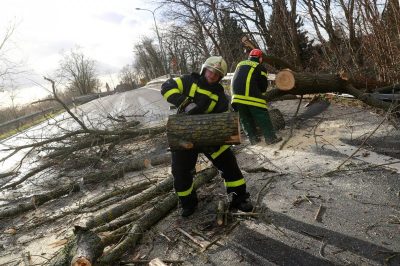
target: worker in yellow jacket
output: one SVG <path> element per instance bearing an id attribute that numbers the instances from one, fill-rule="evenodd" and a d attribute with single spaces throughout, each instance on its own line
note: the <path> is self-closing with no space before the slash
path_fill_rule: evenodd
<path id="1" fill-rule="evenodd" d="M 241 171 L 238 166 L 236 158 L 229 145 L 225 145 L 214 147 L 196 147 L 192 149 L 172 151 L 172 173 L 174 177 L 174 187 L 180 201 L 182 208 L 181 216 L 186 217 L 194 213 L 196 207 L 198 202 L 196 193 L 193 188 L 193 175 L 199 152 L 202 153 L 217 167 L 225 181 L 224 183 L 228 194 L 232 194 L 232 200 L 230 203 L 230 209 L 237 209 L 247 212 L 252 211 L 253 207 L 249 198 L 249 194 L 246 190 L 246 183 Z M 227 73 L 227 65 L 224 59 L 220 56 L 212 56 L 206 60 L 201 69 L 200 74 L 194 73 L 168 80 L 162 84 L 161 93 L 168 102 L 178 107 L 178 111 L 190 115 L 194 115 L 210 113 L 219 113 L 228 111 L 229 103 L 222 86 L 219 82 Z"/>
<path id="2" fill-rule="evenodd" d="M 257 49 L 253 49 L 250 53 L 248 59 L 240 62 L 238 64 L 231 82 L 232 100 L 232 107 L 239 112 L 240 119 L 242 126 L 252 145 L 257 144 L 260 140 L 257 135 L 256 128 L 257 125 L 262 129 L 266 144 L 272 144 L 281 141 L 282 137 L 277 137 L 271 121 L 268 110 L 268 105 L 265 99 L 262 98 L 262 94 L 266 91 L 268 83 L 268 76 L 267 71 L 261 63 L 263 54 L 261 50 Z"/>

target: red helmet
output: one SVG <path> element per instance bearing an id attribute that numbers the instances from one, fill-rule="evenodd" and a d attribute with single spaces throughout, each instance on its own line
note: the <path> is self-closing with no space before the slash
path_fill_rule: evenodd
<path id="1" fill-rule="evenodd" d="M 250 51 L 249 57 L 251 57 L 262 58 L 263 52 L 259 49 L 254 49 Z"/>

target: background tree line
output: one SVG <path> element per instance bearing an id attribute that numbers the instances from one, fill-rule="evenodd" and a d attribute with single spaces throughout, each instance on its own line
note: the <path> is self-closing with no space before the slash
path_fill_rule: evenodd
<path id="1" fill-rule="evenodd" d="M 360 75 L 389 84 L 399 82 L 400 73 L 400 9 L 398 0 L 237 0 L 162 0 L 157 2 L 162 6 L 162 25 L 161 34 L 169 71 L 173 73 L 186 73 L 199 70 L 204 59 L 213 54 L 220 54 L 227 60 L 230 70 L 233 71 L 236 63 L 246 57 L 240 40 L 243 35 L 247 35 L 263 50 L 286 61 L 300 71 L 336 73 L 343 70 L 354 76 Z M 157 42 L 147 37 L 134 46 L 135 60 L 132 65 L 137 76 L 146 80 L 165 74 L 162 65 L 162 56 Z"/>
<path id="2" fill-rule="evenodd" d="M 210 0 L 157 0 L 161 7 L 157 12 L 160 34 L 166 58 L 167 72 L 175 74 L 181 74 L 199 71 L 204 60 L 211 55 L 221 55 L 227 60 L 229 71 L 233 72 L 236 64 L 247 56 L 241 43 L 241 38 L 246 35 L 268 54 L 283 59 L 299 71 L 333 73 L 344 71 L 353 76 L 361 76 L 385 84 L 395 84 L 399 82 L 400 72 L 400 9 L 398 0 Z M 163 66 L 163 57 L 158 40 L 150 34 L 134 45 L 134 59 L 131 64 L 124 66 L 119 73 L 120 83 L 135 88 L 154 78 L 167 74 Z M 57 76 L 66 86 L 67 97 L 82 95 L 98 91 L 100 84 L 95 61 L 89 58 L 77 48 L 64 54 Z M 6 45 L 15 28 L 12 24 L 0 40 L 0 87 L 5 86 L 6 82 L 13 79 L 9 76 L 20 72 L 19 63 L 12 62 L 7 56 Z M 3 121 L 20 115 L 18 108 L 10 107 L 12 111 L 6 111 Z M 277 71 L 270 67 L 270 71 Z"/>

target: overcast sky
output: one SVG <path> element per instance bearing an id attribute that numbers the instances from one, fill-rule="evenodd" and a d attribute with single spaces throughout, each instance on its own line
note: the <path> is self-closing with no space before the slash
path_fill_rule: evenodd
<path id="1" fill-rule="evenodd" d="M 16 100 L 21 102 L 35 98 L 45 92 L 38 86 L 32 87 L 30 80 L 35 80 L 48 87 L 48 84 L 40 77 L 51 76 L 58 67 L 64 51 L 68 51 L 77 46 L 81 47 L 84 54 L 96 61 L 101 75 L 109 76 L 119 71 L 123 66 L 132 62 L 133 58 L 133 45 L 144 35 L 155 36 L 153 18 L 151 12 L 134 10 L 138 7 L 154 10 L 156 6 L 147 0 L 14 0 L 0 0 L 0 40 L 4 35 L 8 25 L 15 23 L 16 28 L 8 47 L 8 54 L 16 61 L 22 60 L 27 70 L 22 79 L 20 77 L 13 86 L 18 88 L 29 87 L 29 95 L 25 92 L 19 93 Z M 4 92 L 0 92 L 0 107 L 4 105 L 5 99 L 10 97 Z M 161 21 L 160 13 L 156 12 L 156 19 Z"/>

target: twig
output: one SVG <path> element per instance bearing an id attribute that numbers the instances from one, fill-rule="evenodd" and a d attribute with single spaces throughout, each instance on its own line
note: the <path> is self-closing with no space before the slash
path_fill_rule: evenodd
<path id="1" fill-rule="evenodd" d="M 222 235 L 218 237 L 204 246 L 201 250 L 200 252 L 202 253 L 204 252 L 210 247 L 218 242 L 223 236 Z"/>
<path id="2" fill-rule="evenodd" d="M 249 217 L 255 216 L 255 217 L 259 215 L 260 215 L 260 213 L 250 212 L 238 212 L 236 213 L 231 213 L 232 216 L 251 216 Z"/>
<path id="3" fill-rule="evenodd" d="M 322 241 L 319 251 L 320 256 L 324 258 L 325 258 L 324 249 L 327 244 L 326 242 Z"/>
<path id="4" fill-rule="evenodd" d="M 322 214 L 322 211 L 323 213 L 324 207 L 322 205 L 321 203 L 316 214 L 314 218 L 316 222 L 317 221 L 320 222 L 322 217 L 321 218 Z"/>
<path id="5" fill-rule="evenodd" d="M 152 260 L 147 260 L 137 259 L 139 260 L 122 261 L 119 264 L 119 265 L 132 266 L 136 265 L 140 263 L 148 263 Z M 165 263 L 180 264 L 185 262 L 186 261 L 180 260 L 175 260 L 165 259 L 161 259 L 161 261 Z"/>
<path id="6" fill-rule="evenodd" d="M 203 248 L 207 245 L 203 243 L 197 239 L 192 236 L 188 233 L 182 229 L 181 228 L 177 228 L 177 230 L 187 237 L 193 242 L 198 245 L 202 248 Z"/>
<path id="7" fill-rule="evenodd" d="M 270 178 L 266 181 L 266 183 L 259 191 L 257 195 L 256 204 L 254 208 L 253 209 L 254 212 L 256 208 L 259 204 L 261 193 L 265 188 L 271 184 L 274 179 L 273 175 L 272 177 L 268 177 Z"/>
<path id="8" fill-rule="evenodd" d="M 84 130 L 88 132 L 89 130 L 86 126 L 79 118 L 74 115 L 68 107 L 58 96 L 56 92 L 55 86 L 55 82 L 53 80 L 46 77 L 43 78 L 48 81 L 52 84 L 52 88 L 54 97 L 55 98 L 57 102 L 59 102 L 68 113 L 82 128 Z"/>

